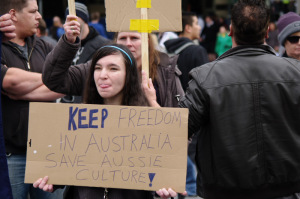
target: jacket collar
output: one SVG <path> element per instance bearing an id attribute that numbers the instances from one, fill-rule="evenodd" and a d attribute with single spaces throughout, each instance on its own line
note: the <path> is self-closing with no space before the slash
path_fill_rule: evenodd
<path id="1" fill-rule="evenodd" d="M 258 52 L 271 54 L 276 55 L 276 54 L 275 50 L 271 47 L 267 45 L 242 45 L 235 47 L 227 51 L 219 57 L 216 59 L 219 60 L 229 56 L 240 53 L 249 53 L 254 51 Z"/>

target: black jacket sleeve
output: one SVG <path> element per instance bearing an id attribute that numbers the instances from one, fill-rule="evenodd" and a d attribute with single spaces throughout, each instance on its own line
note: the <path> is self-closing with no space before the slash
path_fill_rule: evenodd
<path id="1" fill-rule="evenodd" d="M 43 79 L 43 82 L 50 90 L 68 95 L 82 95 L 85 84 L 90 66 L 91 62 L 86 63 L 78 65 L 71 65 L 74 57 L 76 53 L 80 46 L 79 40 L 73 44 L 69 43 L 64 35 L 63 35 L 53 50 L 49 53 L 44 64 L 42 79 Z"/>

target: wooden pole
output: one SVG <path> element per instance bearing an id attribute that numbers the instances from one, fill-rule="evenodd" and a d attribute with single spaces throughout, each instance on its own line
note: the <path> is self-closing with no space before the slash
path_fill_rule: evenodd
<path id="1" fill-rule="evenodd" d="M 150 76 L 149 65 L 149 52 L 148 33 L 146 32 L 142 32 L 142 50 L 142 69 L 148 74 L 148 78 Z M 148 8 L 141 8 L 141 19 L 143 20 L 147 20 L 148 18 L 148 12 L 147 14 Z"/>
<path id="2" fill-rule="evenodd" d="M 75 0 L 68 0 L 69 15 L 75 15 L 76 16 L 75 4 Z"/>

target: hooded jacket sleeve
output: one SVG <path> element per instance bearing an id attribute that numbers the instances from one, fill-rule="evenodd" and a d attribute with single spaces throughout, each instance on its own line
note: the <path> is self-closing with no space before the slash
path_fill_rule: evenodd
<path id="1" fill-rule="evenodd" d="M 78 38 L 74 44 L 68 42 L 64 34 L 53 50 L 49 54 L 46 59 L 43 70 L 42 78 L 43 82 L 50 90 L 68 95 L 82 95 L 85 83 L 87 77 L 91 62 L 86 63 L 77 65 L 72 65 L 72 61 L 78 50 L 80 46 L 80 42 Z"/>

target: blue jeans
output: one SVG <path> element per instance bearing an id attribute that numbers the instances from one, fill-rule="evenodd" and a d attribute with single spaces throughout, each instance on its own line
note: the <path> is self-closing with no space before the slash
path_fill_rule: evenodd
<path id="1" fill-rule="evenodd" d="M 7 158 L 9 174 L 10 181 L 12 189 L 13 197 L 15 199 L 27 199 L 29 194 L 30 195 L 30 199 L 62 199 L 63 197 L 63 191 L 65 190 L 57 190 L 53 193 L 45 192 L 42 190 L 38 188 L 34 188 L 32 184 L 26 184 L 24 183 L 25 173 L 26 159 L 26 155 L 8 155 Z"/>
<path id="2" fill-rule="evenodd" d="M 197 195 L 196 190 L 196 169 L 194 164 L 190 158 L 191 157 L 187 156 L 187 168 L 186 185 L 186 190 L 188 194 L 188 196 L 195 196 Z"/>

